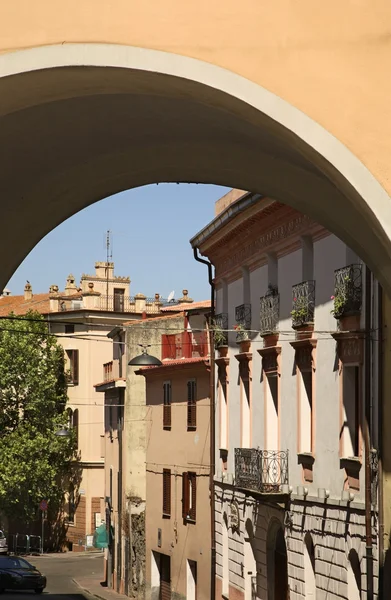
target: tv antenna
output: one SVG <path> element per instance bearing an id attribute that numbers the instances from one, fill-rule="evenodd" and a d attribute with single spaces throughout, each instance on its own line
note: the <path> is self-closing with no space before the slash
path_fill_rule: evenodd
<path id="1" fill-rule="evenodd" d="M 112 232 L 109 230 L 107 230 L 106 235 L 106 310 L 109 310 L 109 263 L 112 262 Z"/>

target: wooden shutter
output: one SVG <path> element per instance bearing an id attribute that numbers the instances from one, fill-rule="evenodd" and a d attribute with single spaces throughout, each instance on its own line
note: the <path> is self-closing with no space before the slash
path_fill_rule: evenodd
<path id="1" fill-rule="evenodd" d="M 171 383 L 166 381 L 163 385 L 163 428 L 171 428 Z"/>
<path id="2" fill-rule="evenodd" d="M 196 473 L 188 473 L 189 483 L 189 489 L 191 486 L 191 490 L 189 490 L 189 493 L 191 493 L 191 504 L 189 510 L 189 516 L 192 521 L 196 521 Z"/>
<path id="3" fill-rule="evenodd" d="M 163 469 L 163 516 L 168 517 L 171 515 L 171 469 Z"/>
<path id="4" fill-rule="evenodd" d="M 72 354 L 73 369 L 72 367 L 73 374 L 72 372 L 73 378 L 73 384 L 78 386 L 79 382 L 79 352 L 78 350 L 74 350 L 73 349 Z"/>
<path id="5" fill-rule="evenodd" d="M 182 476 L 182 517 L 186 520 L 188 516 L 189 512 L 189 481 L 188 472 L 184 472 Z"/>
<path id="6" fill-rule="evenodd" d="M 196 382 L 195 380 L 191 380 L 187 382 L 188 393 L 187 416 L 187 428 L 192 430 L 196 429 Z"/>

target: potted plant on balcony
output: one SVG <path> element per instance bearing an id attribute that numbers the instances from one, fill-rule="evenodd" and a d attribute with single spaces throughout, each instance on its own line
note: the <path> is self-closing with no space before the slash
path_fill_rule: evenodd
<path id="1" fill-rule="evenodd" d="M 291 312 L 292 322 L 292 328 L 296 330 L 297 334 L 296 335 L 298 339 L 303 339 L 312 336 L 313 324 L 310 320 L 310 314 L 308 303 L 308 299 L 305 295 L 304 297 L 293 297 L 293 308 Z"/>
<path id="2" fill-rule="evenodd" d="M 242 353 L 250 351 L 251 341 L 249 337 L 249 333 L 245 326 L 241 323 L 239 323 L 234 326 L 234 330 L 236 331 L 236 343 L 240 345 L 240 349 Z"/>
<path id="3" fill-rule="evenodd" d="M 215 324 L 212 328 L 213 329 L 215 349 L 219 350 L 220 356 L 227 356 L 228 351 L 227 334 L 221 327 Z"/>
<path id="4" fill-rule="evenodd" d="M 353 296 L 353 292 L 352 288 L 353 284 L 351 277 L 346 275 L 343 281 L 343 285 L 339 286 L 335 294 L 330 297 L 334 302 L 334 307 L 330 312 L 339 322 L 339 328 L 343 330 L 355 330 L 359 329 L 359 319 L 360 311 L 351 306 L 351 296 Z"/>

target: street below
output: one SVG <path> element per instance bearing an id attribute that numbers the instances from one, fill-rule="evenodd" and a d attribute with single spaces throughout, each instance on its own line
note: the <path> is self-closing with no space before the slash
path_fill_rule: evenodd
<path id="1" fill-rule="evenodd" d="M 38 568 L 47 578 L 47 586 L 41 596 L 49 600 L 91 600 L 95 597 L 82 590 L 73 580 L 82 580 L 96 577 L 97 580 L 101 581 L 103 577 L 103 558 L 102 554 L 95 554 L 73 553 L 69 553 L 48 555 L 40 557 L 26 557 L 26 560 Z M 20 600 L 32 597 L 39 597 L 32 591 L 22 591 L 20 592 L 7 590 L 1 597 L 5 599 Z"/>

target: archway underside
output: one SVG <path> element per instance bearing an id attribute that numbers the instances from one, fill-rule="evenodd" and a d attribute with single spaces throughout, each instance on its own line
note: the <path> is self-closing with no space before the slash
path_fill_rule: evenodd
<path id="1" fill-rule="evenodd" d="M 244 189 L 272 197 L 310 215 L 348 243 L 374 271 L 387 290 L 391 293 L 390 240 L 377 215 L 347 179 L 320 154 L 291 131 L 249 104 L 207 85 L 173 76 L 138 70 L 102 67 L 62 67 L 29 72 L 0 78 L 0 181 L 2 218 L 0 290 L 27 254 L 44 235 L 64 220 L 94 202 L 123 190 L 157 182 L 188 182 L 211 183 Z M 189 205 L 189 215 L 198 207 Z"/>

